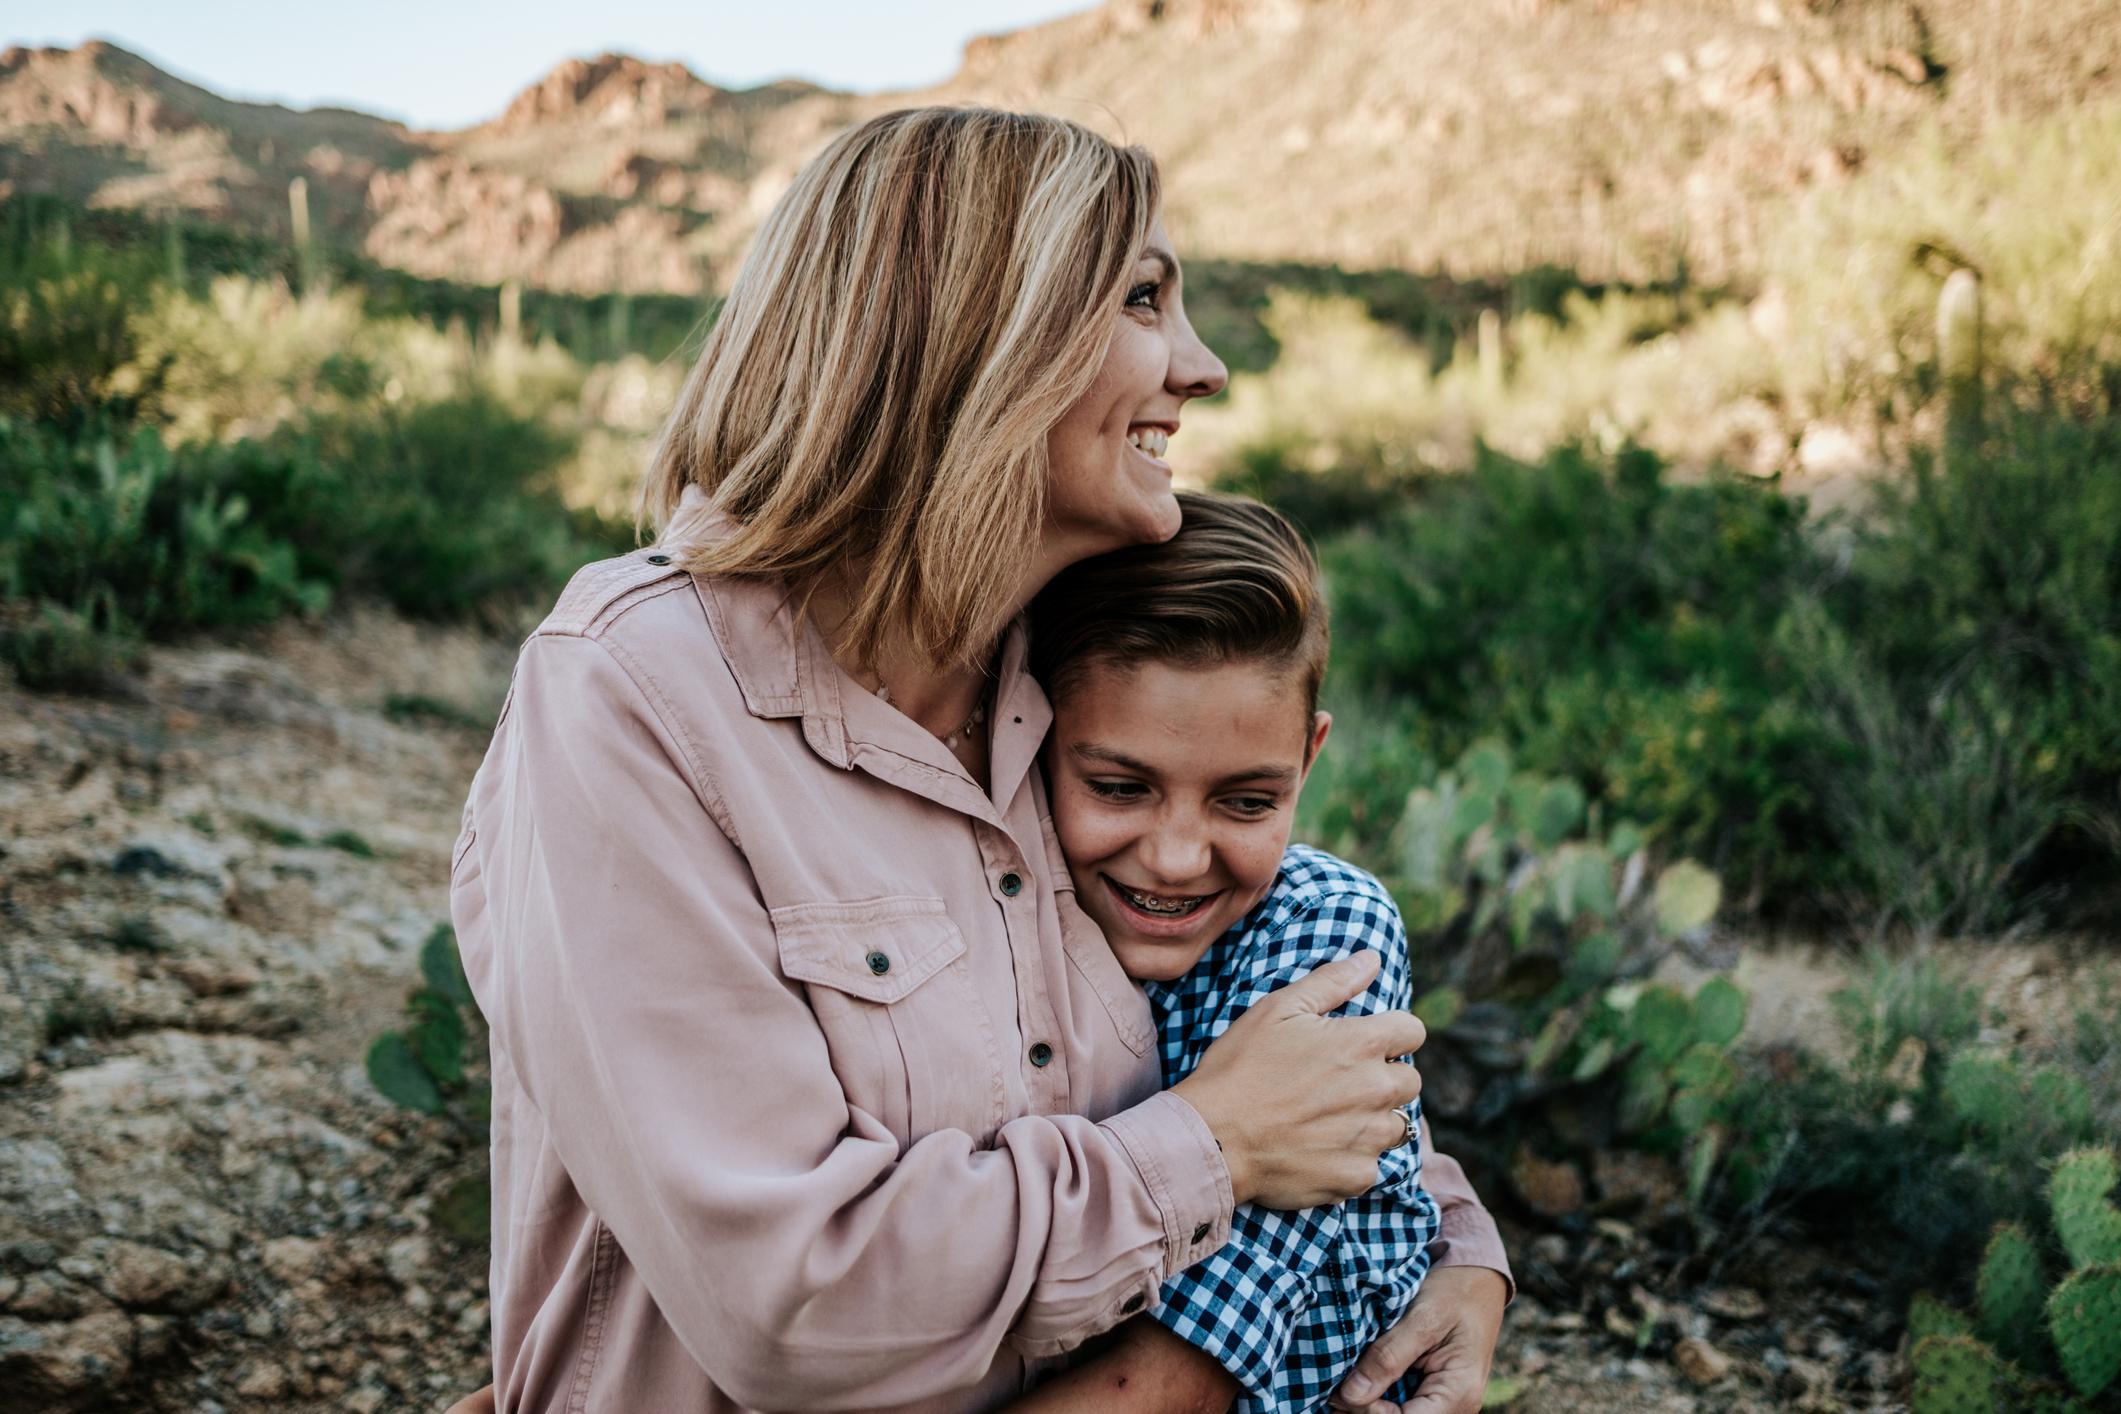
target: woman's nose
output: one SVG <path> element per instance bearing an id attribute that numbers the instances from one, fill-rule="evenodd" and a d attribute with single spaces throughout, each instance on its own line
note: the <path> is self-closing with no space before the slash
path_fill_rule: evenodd
<path id="1" fill-rule="evenodd" d="M 1178 334 L 1171 364 L 1170 388 L 1173 392 L 1188 398 L 1214 396 L 1228 384 L 1228 371 L 1225 365 L 1186 322 Z"/>

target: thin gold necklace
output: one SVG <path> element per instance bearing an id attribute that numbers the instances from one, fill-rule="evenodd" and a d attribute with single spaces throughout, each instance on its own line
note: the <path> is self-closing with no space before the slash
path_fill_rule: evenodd
<path id="1" fill-rule="evenodd" d="M 952 732 L 940 738 L 945 746 L 955 754 L 971 744 L 970 734 L 985 722 L 988 709 L 988 698 L 992 685 L 990 681 L 982 687 L 980 695 L 968 717 Z M 887 686 L 880 682 L 874 693 L 880 701 L 895 706 Z"/>

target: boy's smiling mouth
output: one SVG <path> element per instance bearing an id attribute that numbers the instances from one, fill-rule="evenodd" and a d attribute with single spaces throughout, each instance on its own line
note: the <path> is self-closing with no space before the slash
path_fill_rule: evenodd
<path id="1" fill-rule="evenodd" d="M 1132 889 L 1103 873 L 1098 876 L 1117 903 L 1124 909 L 1130 923 L 1140 933 L 1167 936 L 1180 936 L 1192 932 L 1200 915 L 1222 895 L 1222 890 L 1200 895 L 1167 895 Z"/>

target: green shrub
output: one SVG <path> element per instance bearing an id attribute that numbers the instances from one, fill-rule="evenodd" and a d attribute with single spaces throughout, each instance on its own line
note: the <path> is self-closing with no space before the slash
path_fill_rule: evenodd
<path id="1" fill-rule="evenodd" d="M 2068 1264 L 2060 1281 L 2051 1285 L 2042 1251 L 2021 1226 L 2001 1223 L 1992 1235 L 1977 1273 L 1975 1317 L 1971 1322 L 1932 1297 L 1921 1296 L 1910 1320 L 1915 1375 L 1914 1414 L 1949 1414 L 1976 1407 L 2013 1411 L 2069 1408 L 2068 1397 L 2050 1379 L 2058 1372 L 2084 1400 L 2097 1399 L 2121 1374 L 2121 1214 L 2109 1196 L 2121 1171 L 2112 1149 L 2084 1148 L 2064 1153 L 2055 1163 L 2048 1189 L 2052 1223 Z"/>
<path id="2" fill-rule="evenodd" d="M 1746 1020 L 1747 997 L 1729 978 L 1711 977 L 1693 994 L 1645 978 L 1685 940 L 1701 935 L 1721 906 L 1717 876 L 1690 860 L 1675 860 L 1654 871 L 1642 830 L 1626 823 L 1604 828 L 1575 782 L 1517 770 L 1507 750 L 1485 741 L 1406 797 L 1378 871 L 1391 885 L 1434 985 L 1415 1005 L 1448 1051 L 1480 1073 L 1469 1116 L 1478 1122 L 1565 1096 L 1579 1143 L 1627 1142 L 1673 1152 L 1688 1163 L 1690 1197 L 1700 1200 L 1719 1166 L 1736 1159 L 1763 1168 L 1780 1133 L 1737 1131 L 1731 1101 L 1742 1099 L 1733 1048 Z"/>
<path id="3" fill-rule="evenodd" d="M 1486 452 L 1467 474 L 1422 478 L 1396 516 L 1323 547 L 1335 611 L 1334 697 L 1392 699 L 1414 722 L 1420 748 L 1447 757 L 1489 733 L 1511 742 L 1528 768 L 1583 781 L 1593 796 L 1675 850 L 1700 853 L 1743 878 L 1767 876 L 1789 853 L 1789 834 L 1807 806 L 1799 767 L 1809 728 L 1787 694 L 1771 634 L 1782 605 L 1823 571 L 1802 527 L 1803 506 L 1768 485 L 1728 478 L 1687 485 L 1671 483 L 1657 457 L 1635 449 L 1608 462 L 1570 447 L 1533 466 Z"/>
<path id="4" fill-rule="evenodd" d="M 369 1047 L 364 1065 L 371 1083 L 382 1096 L 396 1105 L 447 1120 L 465 1137 L 483 1146 L 490 1121 L 491 1088 L 477 1077 L 478 1057 L 484 1050 L 485 1024 L 464 974 L 452 927 L 444 922 L 433 929 L 421 948 L 420 961 L 423 983 L 408 995 L 408 1026 L 379 1033 Z M 444 1230 L 465 1241 L 486 1241 L 490 1209 L 490 1181 L 482 1177 L 461 1180 L 437 1195 L 434 1212 Z"/>
<path id="5" fill-rule="evenodd" d="M 145 251 L 124 251 L 71 239 L 65 224 L 32 225 L 24 207 L 10 207 L 5 220 L 8 239 L 0 247 L 0 415 L 67 421 L 123 403 L 118 376 L 136 357 L 130 317 L 149 297 L 159 274 L 155 258 Z"/>
<path id="6" fill-rule="evenodd" d="M 7 598 L 60 609 L 102 632 L 122 638 L 133 630 L 154 638 L 197 626 L 259 622 L 289 611 L 314 612 L 326 603 L 325 587 L 301 572 L 293 549 L 254 513 L 262 508 L 241 488 L 285 476 L 285 466 L 259 447 L 171 449 L 148 427 L 124 437 L 106 423 L 73 435 L 0 417 L 0 500 L 10 508 L 0 531 L 0 582 Z"/>

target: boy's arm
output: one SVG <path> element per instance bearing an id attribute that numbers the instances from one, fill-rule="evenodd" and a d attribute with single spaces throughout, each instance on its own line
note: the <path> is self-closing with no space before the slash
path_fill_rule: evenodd
<path id="1" fill-rule="evenodd" d="M 1117 1329 L 1110 1346 L 1070 1370 L 1043 1383 L 1030 1394 L 1007 1407 L 1014 1414 L 1224 1414 L 1241 1391 L 1238 1382 L 1221 1364 L 1153 1320 L 1138 1317 Z"/>

